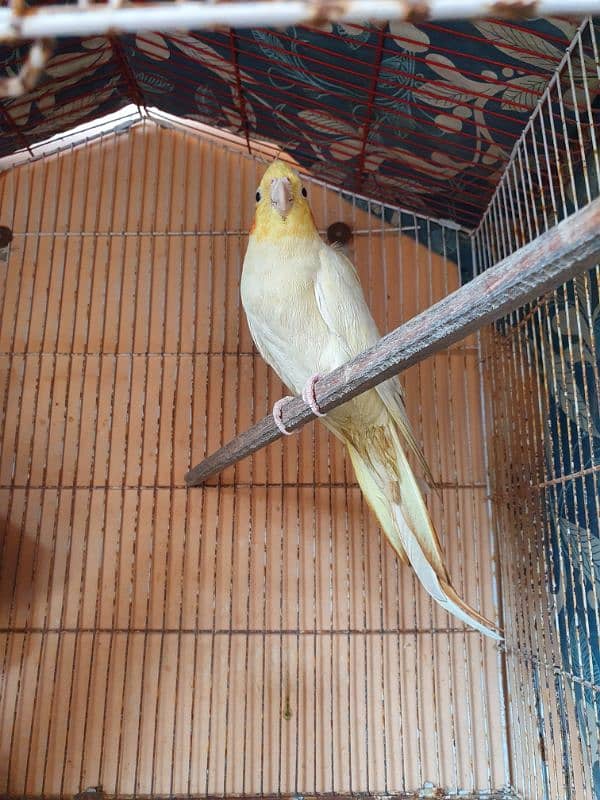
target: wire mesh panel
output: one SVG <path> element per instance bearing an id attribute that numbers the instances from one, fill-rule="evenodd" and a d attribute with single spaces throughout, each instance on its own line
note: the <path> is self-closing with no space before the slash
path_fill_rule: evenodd
<path id="1" fill-rule="evenodd" d="M 492 443 L 492 475 L 504 598 L 511 739 L 515 784 L 525 797 L 562 798 L 600 797 L 600 633 L 598 600 L 600 571 L 599 490 L 600 470 L 600 326 L 599 267 L 515 313 L 484 340 L 484 361 L 490 404 L 488 416 Z M 480 267 L 486 268 L 597 197 L 600 173 L 597 140 L 600 118 L 595 94 L 598 84 L 598 48 L 596 27 L 591 20 L 583 24 L 514 151 L 511 162 L 475 238 Z"/>
<path id="2" fill-rule="evenodd" d="M 240 308 L 238 282 L 261 164 L 217 144 L 148 123 L 3 174 L 1 215 L 15 236 L 2 270 L 0 499 L 4 529 L 0 549 L 0 793 L 66 796 L 94 784 L 118 795 L 239 795 L 412 792 L 425 784 L 465 792 L 488 792 L 509 785 L 501 665 L 496 646 L 435 608 L 381 538 L 338 444 L 317 424 L 230 469 L 213 485 L 188 492 L 182 479 L 189 466 L 265 413 L 285 390 L 254 351 Z M 494 552 L 490 536 L 477 345 L 473 337 L 405 373 L 408 410 L 441 490 L 427 499 L 447 553 L 452 581 L 465 599 L 493 619 L 496 607 Z M 353 250 L 371 307 L 382 329 L 389 329 L 458 286 L 461 235 L 429 220 L 363 202 L 312 182 L 311 201 L 319 227 L 342 218 L 354 228 Z"/>

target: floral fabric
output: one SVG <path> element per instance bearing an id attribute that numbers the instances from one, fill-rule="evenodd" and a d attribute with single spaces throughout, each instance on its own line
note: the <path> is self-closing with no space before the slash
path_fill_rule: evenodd
<path id="1" fill-rule="evenodd" d="M 1 114 L 0 155 L 118 108 L 132 100 L 255 138 L 276 141 L 299 161 L 336 185 L 440 219 L 449 219 L 471 228 L 478 222 L 514 144 L 575 31 L 575 25 L 560 18 L 517 23 L 489 20 L 443 24 L 329 25 L 323 29 L 248 30 L 123 36 L 116 43 L 103 37 L 61 41 L 38 88 L 25 97 L 2 101 L 11 119 Z M 15 73 L 26 54 L 26 47 L 0 48 L 0 72 Z"/>

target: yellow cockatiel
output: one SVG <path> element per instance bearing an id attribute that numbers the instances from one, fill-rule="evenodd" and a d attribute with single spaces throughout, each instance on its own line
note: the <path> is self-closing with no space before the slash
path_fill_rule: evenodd
<path id="1" fill-rule="evenodd" d="M 314 397 L 314 383 L 319 374 L 330 372 L 373 344 L 380 338 L 362 291 L 354 266 L 341 251 L 324 243 L 318 234 L 300 176 L 285 163 L 277 159 L 267 168 L 256 193 L 256 212 L 243 265 L 241 296 L 253 340 L 265 361 L 273 368 L 291 391 L 302 395 L 315 413 L 319 413 Z M 428 473 L 408 420 L 398 379 L 390 379 L 328 413 L 322 422 L 346 444 L 360 487 L 394 550 L 403 561 L 410 564 L 426 591 L 448 612 L 490 637 L 501 638 L 493 625 L 466 604 L 453 589 L 444 563 L 441 547 L 416 480 L 406 458 L 405 448 L 416 454 Z M 273 413 L 280 428 L 281 421 L 278 403 Z"/>

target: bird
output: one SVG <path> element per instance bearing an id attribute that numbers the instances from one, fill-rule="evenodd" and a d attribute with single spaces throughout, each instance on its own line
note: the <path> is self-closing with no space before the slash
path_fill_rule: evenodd
<path id="1" fill-rule="evenodd" d="M 410 566 L 429 595 L 450 614 L 490 638 L 502 639 L 499 629 L 460 598 L 451 583 L 437 531 L 432 522 L 418 481 L 409 464 L 408 453 L 415 455 L 429 483 L 434 481 L 408 419 L 401 384 L 395 376 L 323 415 L 318 405 L 314 389 L 319 377 L 334 370 L 378 341 L 380 335 L 365 299 L 355 266 L 339 247 L 331 246 L 320 237 L 309 203 L 307 189 L 297 171 L 279 156 L 268 166 L 257 189 L 254 221 L 251 227 L 241 275 L 240 294 L 250 333 L 259 353 L 291 391 L 302 397 L 315 415 L 345 445 L 361 489 L 380 526 L 399 559 Z M 273 406 L 273 416 L 278 428 L 287 435 L 281 416 L 282 399 Z"/>

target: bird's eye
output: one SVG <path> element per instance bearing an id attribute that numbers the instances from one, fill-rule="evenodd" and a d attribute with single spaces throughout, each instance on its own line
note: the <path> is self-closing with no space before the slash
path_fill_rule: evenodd
<path id="1" fill-rule="evenodd" d="M 306 188 L 302 187 L 301 194 L 302 192 L 303 197 L 307 198 L 307 192 Z"/>
<path id="2" fill-rule="evenodd" d="M 261 195 L 259 191 L 257 191 L 255 197 L 256 198 L 256 202 L 259 202 L 261 199 Z"/>

